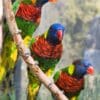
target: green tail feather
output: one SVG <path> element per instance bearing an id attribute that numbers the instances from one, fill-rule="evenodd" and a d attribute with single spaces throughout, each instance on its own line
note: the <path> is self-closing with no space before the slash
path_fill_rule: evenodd
<path id="1" fill-rule="evenodd" d="M 16 46 L 12 39 L 10 35 L 7 35 L 5 38 L 4 45 L 3 46 L 3 50 L 1 56 L 0 69 L 4 70 L 5 71 L 1 73 L 0 71 L 0 73 L 3 75 L 0 75 L 0 80 L 2 83 L 3 78 L 6 74 L 7 71 L 13 70 L 17 57 L 17 51 Z"/>
<path id="2" fill-rule="evenodd" d="M 29 79 L 28 92 L 28 100 L 35 100 L 38 93 L 39 89 L 41 85 L 40 81 L 38 79 L 34 74 L 35 73 L 32 73 L 29 69 L 28 73 Z"/>

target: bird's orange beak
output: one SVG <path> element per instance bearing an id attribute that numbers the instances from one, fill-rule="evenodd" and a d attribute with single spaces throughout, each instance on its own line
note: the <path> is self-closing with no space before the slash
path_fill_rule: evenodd
<path id="1" fill-rule="evenodd" d="M 93 75 L 94 74 L 94 70 L 93 66 L 89 66 L 91 67 L 88 67 L 87 72 L 87 74 L 89 74 Z"/>
<path id="2" fill-rule="evenodd" d="M 60 42 L 62 40 L 63 36 L 62 30 L 58 30 L 57 32 L 57 36 Z"/>
<path id="3" fill-rule="evenodd" d="M 56 3 L 58 1 L 56 0 L 49 0 L 49 2 Z"/>

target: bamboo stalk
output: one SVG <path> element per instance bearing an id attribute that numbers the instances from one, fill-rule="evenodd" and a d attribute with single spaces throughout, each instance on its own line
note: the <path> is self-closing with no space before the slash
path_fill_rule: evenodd
<path id="1" fill-rule="evenodd" d="M 0 55 L 1 53 L 2 49 L 3 37 L 2 26 L 2 22 L 3 18 L 2 20 L 3 14 L 3 0 L 0 0 Z"/>
<path id="2" fill-rule="evenodd" d="M 49 80 L 47 76 L 43 73 L 37 64 L 30 55 L 29 50 L 29 49 L 25 47 L 22 41 L 22 38 L 20 34 L 21 31 L 19 30 L 16 23 L 14 14 L 12 10 L 12 7 L 11 0 L 4 0 L 4 7 L 6 15 L 6 18 L 8 23 L 9 29 L 17 46 L 20 54 L 28 65 L 31 70 L 35 73 L 37 77 L 50 91 L 56 96 L 57 100 L 68 100 L 58 88 L 53 82 Z"/>

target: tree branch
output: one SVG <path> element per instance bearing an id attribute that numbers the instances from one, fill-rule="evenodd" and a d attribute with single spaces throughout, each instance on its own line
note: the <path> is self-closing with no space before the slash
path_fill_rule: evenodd
<path id="1" fill-rule="evenodd" d="M 12 10 L 12 7 L 11 0 L 3 0 L 4 2 L 4 7 L 6 15 L 6 18 L 8 23 L 9 29 L 11 33 L 13 36 L 13 38 L 18 48 L 20 54 L 28 65 L 30 69 L 34 72 L 39 80 L 57 97 L 57 100 L 68 100 L 58 88 L 54 83 L 49 80 L 47 76 L 43 73 L 39 67 L 39 65 L 38 67 L 35 61 L 34 61 L 30 55 L 29 50 L 29 49 L 24 46 L 21 35 L 20 34 L 21 31 L 19 30 L 16 23 L 14 14 Z"/>
<path id="2" fill-rule="evenodd" d="M 2 26 L 2 22 L 3 18 L 2 20 L 3 14 L 3 0 L 0 0 L 0 55 L 1 53 L 2 48 L 3 38 Z"/>

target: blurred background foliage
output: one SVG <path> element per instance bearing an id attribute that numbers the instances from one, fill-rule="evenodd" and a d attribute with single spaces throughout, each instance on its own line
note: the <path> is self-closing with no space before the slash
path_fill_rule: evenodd
<path id="1" fill-rule="evenodd" d="M 62 58 L 55 71 L 70 64 L 73 60 L 78 58 L 89 57 L 89 58 L 92 62 L 94 64 L 95 70 L 95 75 L 86 77 L 86 85 L 84 91 L 83 90 L 80 96 L 80 100 L 100 100 L 100 85 L 99 87 L 100 81 L 100 53 L 99 49 L 100 37 L 100 15 L 99 17 L 100 9 L 100 0 L 57 0 L 59 1 L 55 4 L 48 3 L 43 7 L 43 11 L 41 23 L 34 35 L 35 36 L 41 34 L 46 30 L 48 29 L 51 24 L 55 22 L 59 22 L 63 24 L 65 27 L 65 34 L 63 43 L 64 47 L 63 54 Z M 37 100 L 53 100 L 51 95 L 49 91 L 43 86 L 42 86 L 39 92 L 39 94 L 37 98 Z M 3 94 L 1 88 L 0 96 L 0 100 L 14 100 L 14 94 L 14 93 L 9 92 L 9 95 L 7 92 L 7 95 Z M 13 99 L 11 99 L 12 97 Z"/>

